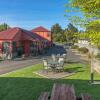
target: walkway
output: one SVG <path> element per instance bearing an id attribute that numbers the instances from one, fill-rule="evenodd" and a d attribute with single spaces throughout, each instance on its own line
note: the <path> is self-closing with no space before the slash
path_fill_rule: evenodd
<path id="1" fill-rule="evenodd" d="M 40 59 L 34 59 L 36 58 L 29 60 L 13 61 L 2 61 L 0 64 L 0 74 L 8 73 L 9 72 L 19 69 L 29 66 L 42 62 L 41 61 Z"/>
<path id="2" fill-rule="evenodd" d="M 73 50 L 69 49 L 68 52 L 67 56 L 68 58 L 67 57 L 68 60 L 73 62 L 86 64 L 90 62 L 89 61 L 87 55 L 79 53 L 77 50 Z"/>

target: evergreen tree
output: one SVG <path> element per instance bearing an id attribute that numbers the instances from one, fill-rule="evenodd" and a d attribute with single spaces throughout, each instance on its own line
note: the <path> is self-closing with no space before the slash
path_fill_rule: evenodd
<path id="1" fill-rule="evenodd" d="M 67 28 L 65 29 L 64 34 L 65 32 L 67 42 L 70 42 L 74 44 L 76 41 L 77 43 L 77 37 L 78 39 L 77 32 L 78 34 L 78 29 L 70 23 L 69 23 Z"/>
<path id="2" fill-rule="evenodd" d="M 54 24 L 56 25 L 53 25 L 51 29 L 52 37 L 53 41 L 56 42 L 64 42 L 65 40 L 64 32 L 60 25 L 58 24 Z"/>
<path id="3" fill-rule="evenodd" d="M 0 25 L 0 31 L 3 31 L 8 29 L 10 27 L 5 23 L 4 23 Z"/>

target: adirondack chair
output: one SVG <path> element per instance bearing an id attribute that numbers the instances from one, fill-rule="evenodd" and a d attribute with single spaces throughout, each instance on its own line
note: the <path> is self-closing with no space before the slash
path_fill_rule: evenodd
<path id="1" fill-rule="evenodd" d="M 62 61 L 64 61 L 64 58 L 62 57 L 60 57 L 58 61 L 60 63 Z"/>
<path id="2" fill-rule="evenodd" d="M 59 59 L 59 61 L 57 62 L 59 62 L 56 67 L 56 70 L 60 71 L 64 71 L 64 59 Z"/>
<path id="3" fill-rule="evenodd" d="M 60 57 L 60 54 L 58 54 L 56 55 Z"/>
<path id="4" fill-rule="evenodd" d="M 52 65 L 47 63 L 49 62 L 45 59 L 43 59 L 43 63 L 44 69 L 45 70 L 48 72 L 50 69 L 51 71 L 51 67 Z"/>
<path id="5" fill-rule="evenodd" d="M 53 61 L 57 61 L 56 55 L 52 54 L 52 56 L 51 56 Z"/>
<path id="6" fill-rule="evenodd" d="M 64 54 L 62 55 L 64 59 L 64 62 L 67 62 L 67 54 Z"/>
<path id="7" fill-rule="evenodd" d="M 61 55 L 59 54 L 56 55 L 57 61 L 58 61 Z"/>

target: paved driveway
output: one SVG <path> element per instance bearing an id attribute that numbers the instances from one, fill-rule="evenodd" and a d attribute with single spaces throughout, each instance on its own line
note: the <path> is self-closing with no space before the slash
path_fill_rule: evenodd
<path id="1" fill-rule="evenodd" d="M 41 62 L 41 59 L 30 59 L 32 60 L 28 60 L 14 61 L 4 61 L 0 63 L 0 74 L 8 73 L 9 72 L 19 69 L 29 66 L 36 64 Z"/>

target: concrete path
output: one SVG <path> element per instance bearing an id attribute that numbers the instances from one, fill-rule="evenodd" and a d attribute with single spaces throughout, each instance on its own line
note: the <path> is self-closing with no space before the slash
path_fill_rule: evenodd
<path id="1" fill-rule="evenodd" d="M 73 62 L 85 64 L 89 63 L 89 61 L 87 55 L 83 54 L 82 54 L 76 50 L 73 50 L 69 49 L 68 51 L 67 58 L 68 60 Z"/>

